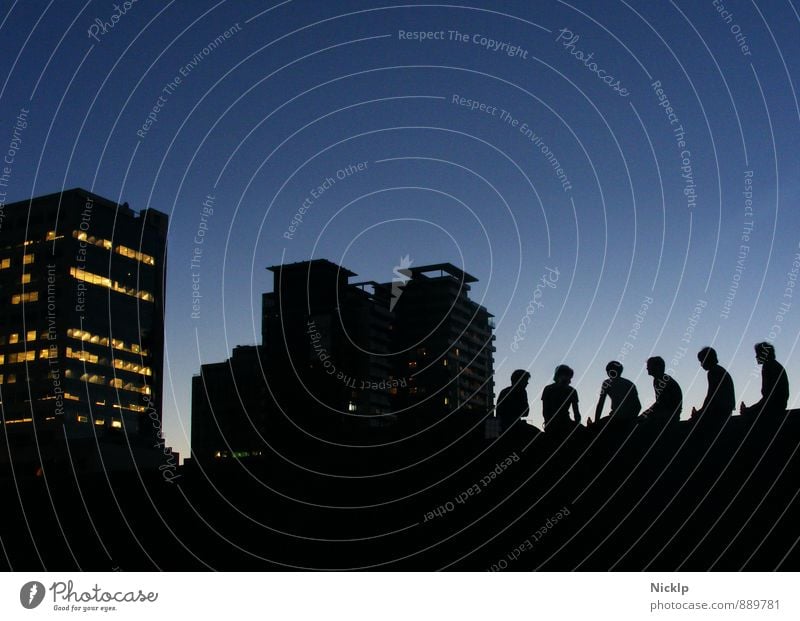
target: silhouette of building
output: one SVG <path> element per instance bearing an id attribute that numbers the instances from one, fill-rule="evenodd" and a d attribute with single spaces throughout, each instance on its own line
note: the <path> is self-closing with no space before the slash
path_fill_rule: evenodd
<path id="1" fill-rule="evenodd" d="M 266 432 L 266 415 L 271 410 L 268 390 L 263 371 L 262 350 L 261 346 L 239 346 L 234 348 L 232 356 L 224 362 L 201 365 L 201 374 L 192 378 L 192 421 L 191 442 L 193 455 L 203 458 L 241 458 L 261 455 L 264 447 L 263 437 Z"/>
<path id="2" fill-rule="evenodd" d="M 6 205 L 0 229 L 0 395 L 3 422 L 9 446 L 0 450 L 0 461 L 11 461 L 20 472 L 69 460 L 79 469 L 131 467 L 133 450 L 149 460 L 160 437 L 163 352 L 165 271 L 167 215 L 149 208 L 138 213 L 85 190 L 75 189 Z"/>
<path id="3" fill-rule="evenodd" d="M 262 295 L 262 345 L 236 349 L 228 362 L 203 365 L 199 376 L 193 379 L 192 416 L 192 456 L 202 459 L 253 455 L 264 448 L 257 436 L 269 434 L 270 418 L 303 417 L 303 425 L 341 425 L 347 421 L 366 415 L 368 425 L 383 426 L 408 409 L 445 413 L 458 409 L 487 413 L 493 403 L 493 327 L 489 311 L 468 298 L 469 285 L 477 279 L 447 263 L 408 269 L 401 291 L 396 282 L 349 282 L 356 274 L 326 259 L 268 267 L 273 274 L 273 291 Z"/>
<path id="4" fill-rule="evenodd" d="M 407 384 L 399 389 L 401 407 L 408 407 L 425 404 L 434 409 L 453 410 L 461 408 L 473 411 L 488 411 L 494 403 L 493 361 L 494 343 L 492 316 L 486 309 L 469 298 L 470 284 L 476 282 L 476 278 L 449 263 L 410 268 L 411 277 L 394 306 L 395 320 L 394 348 L 398 355 L 398 377 L 407 376 Z"/>

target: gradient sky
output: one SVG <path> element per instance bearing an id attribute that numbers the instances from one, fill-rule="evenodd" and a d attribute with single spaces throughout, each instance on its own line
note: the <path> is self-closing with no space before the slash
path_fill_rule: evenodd
<path id="1" fill-rule="evenodd" d="M 111 26 L 88 33 L 96 19 L 111 24 L 115 2 L 0 1 L 1 150 L 5 152 L 21 109 L 30 110 L 7 190 L 8 202 L 79 185 L 138 210 L 149 206 L 170 214 L 164 419 L 168 443 L 188 455 L 190 380 L 202 363 L 224 360 L 235 345 L 259 342 L 261 293 L 271 289 L 270 264 L 326 257 L 358 273 L 360 280 L 388 281 L 403 255 L 417 265 L 448 261 L 479 278 L 471 293 L 496 316 L 496 376 L 498 393 L 514 368 L 529 368 L 533 422 L 541 425 L 540 393 L 558 363 L 572 365 L 585 416 L 592 413 L 607 360 L 622 359 L 646 406 L 652 402 L 652 383 L 644 371 L 646 357 L 661 354 L 684 389 L 686 412 L 701 403 L 707 383 L 694 355 L 703 346 L 712 344 L 735 379 L 738 400 L 757 401 L 760 385 L 751 345 L 771 339 L 789 373 L 794 407 L 800 406 L 800 291 L 785 290 L 800 268 L 799 162 L 800 118 L 796 89 L 800 58 L 799 16 L 790 2 L 437 2 L 334 1 L 240 2 L 134 2 Z M 213 195 L 214 213 L 206 219 L 200 267 L 200 319 L 192 319 L 192 259 L 206 196 Z M 337 180 L 313 202 L 292 240 L 283 235 L 304 200 L 329 177 Z M 400 32 L 443 33 L 443 39 L 406 40 Z M 454 95 L 484 104 L 484 111 L 453 103 Z M 659 105 L 658 81 L 676 116 Z M 361 162 L 364 169 L 338 180 L 337 173 Z M 203 49 L 227 30 L 230 36 L 214 49 Z M 529 325 L 511 344 L 528 307 Z M 547 154 L 556 157 L 563 171 L 560 181 Z M 752 213 L 747 212 L 746 189 L 752 189 Z M 537 285 L 547 274 L 552 286 Z M 683 146 L 674 130 L 683 127 Z"/>

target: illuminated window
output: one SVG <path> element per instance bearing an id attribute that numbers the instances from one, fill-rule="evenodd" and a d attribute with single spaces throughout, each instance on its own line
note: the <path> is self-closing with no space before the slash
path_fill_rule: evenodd
<path id="1" fill-rule="evenodd" d="M 23 257 L 23 264 L 26 265 L 34 263 L 34 254 L 24 254 Z"/>
<path id="2" fill-rule="evenodd" d="M 154 298 L 151 293 L 143 290 L 139 290 L 121 285 L 118 281 L 113 281 L 109 278 L 88 272 L 79 268 L 70 267 L 70 275 L 79 280 L 107 288 L 120 293 L 141 299 L 146 301 L 153 302 Z"/>
<path id="3" fill-rule="evenodd" d="M 155 259 L 151 256 L 122 245 L 118 245 L 114 248 L 111 241 L 103 238 L 97 238 L 82 231 L 73 231 L 72 235 L 79 240 L 109 250 L 113 248 L 114 252 L 122 256 L 136 260 L 150 266 L 155 266 Z"/>
<path id="4" fill-rule="evenodd" d="M 6 381 L 7 384 L 12 384 L 16 383 L 16 374 L 9 374 Z"/>
<path id="5" fill-rule="evenodd" d="M 98 363 L 98 356 L 84 350 L 74 350 L 67 346 L 65 354 L 67 358 L 71 358 L 79 360 L 96 364 Z"/>
<path id="6" fill-rule="evenodd" d="M 36 340 L 36 330 L 28 330 L 26 334 L 26 341 L 32 341 Z"/>
<path id="7" fill-rule="evenodd" d="M 148 350 L 140 348 L 138 344 L 132 344 L 129 346 L 123 341 L 116 339 L 111 339 L 93 334 L 87 331 L 75 328 L 69 328 L 67 331 L 67 336 L 75 339 L 105 346 L 110 346 L 114 348 L 131 353 L 140 354 L 145 356 L 149 355 Z"/>
<path id="8" fill-rule="evenodd" d="M 46 236 L 46 241 L 51 241 L 64 238 L 63 237 L 63 235 L 58 235 L 57 236 L 56 231 L 49 231 Z"/>
<path id="9" fill-rule="evenodd" d="M 5 358 L 4 354 L 0 354 L 0 365 L 4 364 L 5 360 Z"/>
<path id="10" fill-rule="evenodd" d="M 0 269 L 6 269 L 10 267 L 10 258 L 5 258 L 1 260 L 0 261 Z"/>
<path id="11" fill-rule="evenodd" d="M 11 333 L 9 337 L 9 344 L 15 344 L 19 342 L 19 334 L 17 333 Z"/>
<path id="12" fill-rule="evenodd" d="M 95 419 L 95 425 L 100 426 L 104 425 L 104 419 Z"/>
<path id="13" fill-rule="evenodd" d="M 355 412 L 357 408 L 356 404 L 352 401 L 348 403 L 348 411 L 351 412 Z"/>
<path id="14" fill-rule="evenodd" d="M 83 415 L 78 415 L 77 418 L 77 422 L 81 423 L 85 423 L 89 421 L 88 420 L 87 416 Z"/>
<path id="15" fill-rule="evenodd" d="M 16 294 L 12 295 L 11 302 L 13 304 L 18 304 L 28 302 L 34 302 L 38 301 L 39 297 L 38 291 L 33 291 L 20 294 Z"/>
<path id="16" fill-rule="evenodd" d="M 150 368 L 126 361 L 118 359 L 114 359 L 114 364 L 112 365 L 116 368 L 133 372 L 139 373 L 143 375 L 151 376 L 152 372 Z"/>
<path id="17" fill-rule="evenodd" d="M 4 378 L 3 374 L 0 374 L 0 384 L 1 386 L 4 382 Z"/>
<path id="18" fill-rule="evenodd" d="M 448 361 L 447 359 L 443 359 L 443 366 L 447 366 L 448 365 Z"/>
<path id="19" fill-rule="evenodd" d="M 27 284 L 31 282 L 31 274 L 29 273 L 23 273 L 21 277 L 21 284 Z"/>
<path id="20" fill-rule="evenodd" d="M 116 429 L 122 428 L 122 423 L 120 420 L 112 419 L 111 427 L 114 428 L 118 428 Z"/>
<path id="21" fill-rule="evenodd" d="M 444 405 L 449 405 L 449 399 L 448 397 L 444 397 Z"/>
<path id="22" fill-rule="evenodd" d="M 63 394 L 63 398 L 69 400 L 76 401 L 80 401 L 79 397 L 70 393 L 66 392 Z"/>
<path id="23" fill-rule="evenodd" d="M 35 350 L 28 351 L 9 353 L 9 363 L 17 363 L 35 360 L 36 354 Z"/>
<path id="24" fill-rule="evenodd" d="M 84 373 L 80 376 L 80 380 L 88 383 L 97 384 L 105 384 L 105 376 L 97 374 Z"/>
<path id="25" fill-rule="evenodd" d="M 39 352 L 39 358 L 58 358 L 58 348 L 54 345 L 49 346 L 51 347 L 46 347 Z"/>

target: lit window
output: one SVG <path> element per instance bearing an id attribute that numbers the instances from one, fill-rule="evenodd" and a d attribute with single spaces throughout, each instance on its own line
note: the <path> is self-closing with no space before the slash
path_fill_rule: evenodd
<path id="1" fill-rule="evenodd" d="M 38 291 L 34 291 L 21 294 L 16 294 L 12 295 L 11 302 L 13 304 L 18 304 L 28 302 L 34 302 L 38 301 L 39 297 Z"/>
<path id="2" fill-rule="evenodd" d="M 84 350 L 74 350 L 68 346 L 65 353 L 66 357 L 75 359 L 96 364 L 98 363 L 98 356 Z"/>
<path id="3" fill-rule="evenodd" d="M 46 236 L 46 241 L 52 241 L 56 239 L 57 239 L 56 232 L 57 231 L 49 231 Z"/>
<path id="4" fill-rule="evenodd" d="M 25 265 L 34 263 L 34 254 L 24 254 L 23 257 L 23 264 Z"/>
<path id="5" fill-rule="evenodd" d="M 348 411 L 351 412 L 355 412 L 357 408 L 356 404 L 352 401 L 348 403 Z"/>
<path id="6" fill-rule="evenodd" d="M 0 354 L 0 365 L 4 364 L 5 360 L 5 358 L 4 354 Z"/>
<path id="7" fill-rule="evenodd" d="M 16 383 L 16 374 L 9 374 L 6 381 L 7 384 L 12 384 Z"/>
<path id="8" fill-rule="evenodd" d="M 17 333 L 11 333 L 9 337 L 9 344 L 15 344 L 19 342 L 19 334 Z"/>
<path id="9" fill-rule="evenodd" d="M 21 284 L 27 284 L 31 282 L 31 274 L 29 273 L 23 273 L 21 277 Z"/>
<path id="10" fill-rule="evenodd" d="M 6 269 L 10 267 L 10 258 L 3 258 L 0 262 L 0 269 Z"/>
<path id="11" fill-rule="evenodd" d="M 448 397 L 444 397 L 444 405 L 449 405 L 449 399 Z"/>
<path id="12" fill-rule="evenodd" d="M 4 378 L 3 374 L 0 374 L 0 384 L 1 386 L 4 382 Z"/>
<path id="13" fill-rule="evenodd" d="M 77 422 L 81 423 L 85 423 L 89 421 L 88 420 L 87 416 L 83 415 L 78 415 L 77 418 Z"/>
<path id="14" fill-rule="evenodd" d="M 409 368 L 416 368 L 417 364 L 417 362 L 415 361 L 410 361 L 408 364 Z"/>
<path id="15" fill-rule="evenodd" d="M 122 428 L 122 422 L 119 420 L 113 419 L 111 425 L 112 428 Z"/>
<path id="16" fill-rule="evenodd" d="M 36 330 L 28 330 L 26 334 L 26 341 L 32 341 L 36 340 Z"/>
<path id="17" fill-rule="evenodd" d="M 100 426 L 104 425 L 104 419 L 95 419 L 95 425 Z"/>
<path id="18" fill-rule="evenodd" d="M 154 298 L 151 293 L 143 290 L 139 290 L 121 285 L 118 281 L 112 281 L 110 278 L 91 273 L 79 268 L 70 267 L 70 275 L 79 280 L 92 284 L 105 287 L 117 292 L 147 301 L 153 302 Z"/>

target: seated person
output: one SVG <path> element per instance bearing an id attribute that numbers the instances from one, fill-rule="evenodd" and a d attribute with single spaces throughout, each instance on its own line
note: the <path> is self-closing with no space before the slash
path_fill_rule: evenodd
<path id="1" fill-rule="evenodd" d="M 742 401 L 739 412 L 744 416 L 754 420 L 762 411 L 769 418 L 775 418 L 785 413 L 787 407 L 789 395 L 789 383 L 784 367 L 777 362 L 774 347 L 769 343 L 764 342 L 755 344 L 756 360 L 762 367 L 762 373 L 761 400 L 748 408 Z"/>
<path id="2" fill-rule="evenodd" d="M 528 398 L 526 388 L 531 376 L 529 372 L 521 369 L 517 369 L 511 373 L 511 386 L 504 388 L 499 394 L 495 410 L 495 414 L 500 424 L 501 432 L 505 431 L 517 422 L 523 418 L 527 418 L 529 414 L 529 409 Z"/>
<path id="3" fill-rule="evenodd" d="M 608 379 L 603 382 L 595 412 L 595 423 L 600 422 L 606 397 L 611 399 L 611 411 L 609 415 L 604 421 L 617 422 L 634 421 L 639 414 L 641 407 L 636 386 L 629 380 L 622 377 L 623 365 L 617 361 L 612 361 L 607 364 L 606 369 Z"/>
<path id="4" fill-rule="evenodd" d="M 568 431 L 580 424 L 581 418 L 578 405 L 578 393 L 570 385 L 574 372 L 571 368 L 565 365 L 559 365 L 555 370 L 553 383 L 545 387 L 542 394 L 544 425 L 545 431 L 554 431 L 559 432 Z M 570 418 L 569 412 L 571 406 L 575 420 Z"/>
<path id="5" fill-rule="evenodd" d="M 703 369 L 707 371 L 708 383 L 708 390 L 703 404 L 700 409 L 692 408 L 691 420 L 707 425 L 721 425 L 727 421 L 735 408 L 735 396 L 733 380 L 724 368 L 719 364 L 716 351 L 710 347 L 705 347 L 698 352 L 698 359 Z"/>
<path id="6" fill-rule="evenodd" d="M 657 356 L 647 359 L 647 373 L 653 377 L 653 381 L 655 396 L 655 403 L 643 413 L 640 419 L 649 424 L 655 424 L 664 426 L 676 424 L 679 420 L 682 409 L 682 390 L 676 381 L 665 373 L 665 362 L 662 357 Z"/>

